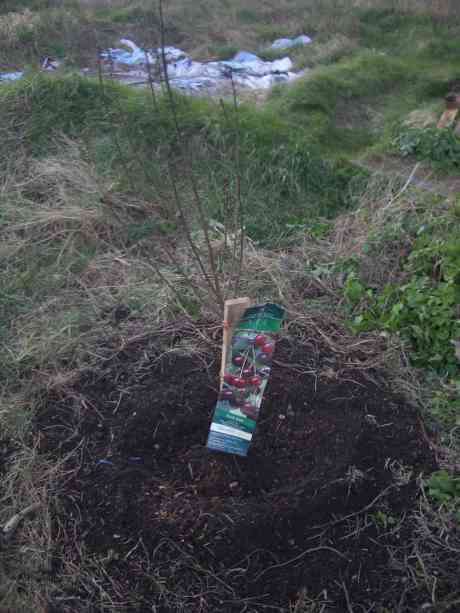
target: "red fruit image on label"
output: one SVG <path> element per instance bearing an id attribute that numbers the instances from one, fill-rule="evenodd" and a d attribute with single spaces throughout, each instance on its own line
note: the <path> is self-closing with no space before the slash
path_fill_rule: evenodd
<path id="1" fill-rule="evenodd" d="M 266 343 L 267 339 L 264 335 L 263 335 L 260 334 L 255 337 L 255 341 L 254 342 L 256 346 L 261 347 Z"/>
<path id="2" fill-rule="evenodd" d="M 233 364 L 237 366 L 241 366 L 244 364 L 245 360 L 244 356 L 238 355 L 233 358 Z"/>
<path id="3" fill-rule="evenodd" d="M 248 402 L 247 402 L 242 406 L 241 410 L 246 416 L 251 418 L 255 420 L 257 419 L 259 411 L 257 407 L 252 404 Z"/>
<path id="4" fill-rule="evenodd" d="M 256 387 L 259 387 L 261 384 L 262 380 L 259 376 L 255 376 L 251 378 L 250 383 L 252 385 Z"/>
<path id="5" fill-rule="evenodd" d="M 245 388 L 247 383 L 245 379 L 236 377 L 238 378 L 234 378 L 234 386 L 240 389 Z"/>
<path id="6" fill-rule="evenodd" d="M 222 400 L 231 401 L 234 397 L 234 395 L 232 391 L 230 390 L 223 390 L 220 395 L 220 399 Z"/>
<path id="7" fill-rule="evenodd" d="M 230 385 L 234 385 L 235 379 L 236 378 L 232 375 L 230 374 L 225 374 L 224 377 L 225 384 L 226 383 Z"/>

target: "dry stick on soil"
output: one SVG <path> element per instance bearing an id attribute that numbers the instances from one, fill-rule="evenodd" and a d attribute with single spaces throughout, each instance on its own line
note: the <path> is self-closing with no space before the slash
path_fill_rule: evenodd
<path id="1" fill-rule="evenodd" d="M 234 205 L 234 213 L 232 221 L 233 237 L 231 266 L 229 286 L 233 289 L 232 294 L 235 298 L 239 292 L 244 256 L 245 235 L 244 222 L 244 212 L 241 191 L 241 128 L 239 120 L 238 103 L 236 88 L 232 72 L 231 77 L 232 89 L 233 107 L 235 118 L 233 124 L 234 130 L 234 158 L 236 165 L 236 205 Z M 230 127 L 232 123 L 228 118 L 228 115 L 222 98 L 220 104 L 225 119 Z M 227 246 L 227 235 L 225 235 L 225 246 Z M 239 236 L 239 250 L 238 247 L 238 234 Z M 227 233 L 227 229 L 225 224 L 225 233 Z M 229 215 L 229 209 L 226 216 Z M 228 194 L 224 193 L 224 197 Z"/>
<path id="2" fill-rule="evenodd" d="M 317 525 L 311 527 L 312 530 L 321 529 L 321 528 L 330 527 L 337 525 L 342 522 L 355 517 L 363 513 L 368 511 L 382 498 L 392 489 L 399 486 L 396 484 L 391 484 L 383 490 L 367 505 L 358 511 L 332 521 Z"/>
<path id="3" fill-rule="evenodd" d="M 21 522 L 27 516 L 37 511 L 41 507 L 41 503 L 33 503 L 21 511 L 16 514 L 8 520 L 5 524 L 3 528 L 2 533 L 5 539 L 11 538 Z"/>
<path id="4" fill-rule="evenodd" d="M 193 170 L 193 163 L 190 156 L 190 179 L 196 207 L 199 215 L 200 224 L 203 230 L 206 244 L 210 261 L 210 265 L 214 279 L 216 294 L 220 305 L 223 309 L 224 303 L 224 298 L 221 290 L 215 256 L 214 250 L 211 244 L 208 221 L 206 217 L 196 181 Z"/>
<path id="5" fill-rule="evenodd" d="M 165 26 L 163 8 L 163 1 L 159 0 L 158 5 L 159 10 L 160 30 L 161 59 L 164 74 L 163 76 L 166 89 L 172 112 L 173 120 L 175 124 L 176 136 L 180 136 L 180 132 L 176 105 L 169 79 L 165 48 L 166 44 L 165 35 Z"/>
<path id="6" fill-rule="evenodd" d="M 216 298 L 222 311 L 224 306 L 224 301 L 222 296 L 217 293 L 217 289 L 212 282 L 201 258 L 201 254 L 199 249 L 192 238 L 191 230 L 187 221 L 185 213 L 185 209 L 182 203 L 172 171 L 169 162 L 168 164 L 168 175 L 173 191 L 175 205 L 179 215 L 179 217 L 189 245 L 203 277 L 212 293 Z"/>
<path id="7" fill-rule="evenodd" d="M 255 582 L 260 579 L 264 575 L 268 572 L 273 570 L 282 568 L 302 559 L 307 555 L 316 552 L 325 550 L 330 551 L 347 561 L 350 562 L 349 558 L 337 550 L 331 547 L 327 546 L 320 546 L 318 547 L 312 548 L 304 551 L 295 557 L 285 562 L 268 567 L 259 573 L 254 579 Z"/>
<path id="8" fill-rule="evenodd" d="M 415 175 L 417 171 L 420 166 L 420 163 L 416 163 L 407 180 L 404 185 L 396 195 L 392 197 L 386 205 L 381 209 L 381 213 L 383 213 L 395 203 L 407 190 L 411 184 Z"/>
<path id="9" fill-rule="evenodd" d="M 180 221 L 190 248 L 194 257 L 194 261 L 198 266 L 199 270 L 212 294 L 215 295 L 219 302 L 219 297 L 216 290 L 205 268 L 200 251 L 198 247 L 193 240 L 191 230 L 187 221 L 185 213 L 185 208 L 182 203 L 174 176 L 174 169 L 169 159 L 167 160 L 168 170 L 168 178 L 173 190 L 175 208 L 178 212 Z M 177 134 L 179 134 L 179 126 L 177 114 L 175 111 L 175 103 L 170 86 L 167 71 L 166 59 L 164 49 L 164 29 L 162 26 L 162 53 L 164 65 L 166 87 L 168 92 L 173 119 L 175 123 Z M 154 111 L 159 112 L 159 105 L 155 94 L 150 62 L 146 52 L 148 78 Z M 180 295 L 167 280 L 155 262 L 152 267 L 161 280 L 166 283 L 169 289 L 171 289 L 176 297 L 180 297 Z M 147 179 L 151 180 L 150 174 L 147 171 L 144 164 L 140 165 L 145 174 Z M 191 287 L 195 295 L 196 295 L 196 287 Z M 182 300 L 178 303 L 184 308 Z M 188 279 L 188 275 L 184 274 L 184 277 Z"/>
<path id="10" fill-rule="evenodd" d="M 130 173 L 128 165 L 121 148 L 118 137 L 114 129 L 114 140 L 118 155 L 121 163 L 125 172 L 126 177 L 129 183 L 132 190 L 135 191 L 135 185 Z M 101 93 L 101 100 L 103 105 L 108 111 L 108 106 L 106 98 L 106 94 L 102 68 L 101 55 L 102 50 L 98 47 L 98 56 L 97 60 L 98 72 L 98 76 Z"/>
<path id="11" fill-rule="evenodd" d="M 191 232 L 185 214 L 185 210 L 181 200 L 179 194 L 174 176 L 174 171 L 170 161 L 168 158 L 168 177 L 173 190 L 174 202 L 188 243 L 201 273 L 210 290 L 221 302 L 216 294 L 216 287 L 214 287 L 204 265 L 199 249 L 193 240 Z M 178 119 L 174 98 L 169 81 L 165 51 L 165 40 L 162 4 L 160 1 L 159 5 L 160 11 L 161 33 L 161 50 L 164 75 L 164 79 L 172 113 L 172 115 L 176 130 L 176 141 L 180 134 Z M 222 309 L 223 307 L 223 298 L 222 300 Z"/>
<path id="12" fill-rule="evenodd" d="M 159 107 L 154 87 L 154 84 L 149 56 L 148 51 L 145 51 L 146 66 L 148 75 L 148 79 L 151 96 L 153 105 L 153 109 L 155 113 L 159 114 Z"/>
<path id="13" fill-rule="evenodd" d="M 344 593 L 347 605 L 348 613 L 354 613 L 354 609 L 353 609 L 348 591 L 348 590 L 344 581 L 343 580 L 341 584 L 340 585 Z"/>
<path id="14" fill-rule="evenodd" d="M 236 184 L 237 207 L 235 213 L 235 218 L 234 244 L 236 245 L 236 228 L 239 224 L 240 239 L 238 267 L 233 294 L 238 296 L 241 279 L 244 256 L 244 245 L 245 241 L 244 228 L 244 214 L 241 193 L 241 132 L 241 128 L 239 118 L 237 94 L 232 72 L 231 78 L 233 101 L 233 105 L 235 116 L 235 134 L 236 138 L 235 147 L 235 156 L 237 169 Z M 234 258 L 236 261 L 236 247 L 234 249 Z"/>
<path id="15" fill-rule="evenodd" d="M 181 264 L 172 251 L 164 247 L 164 250 L 172 264 L 174 265 L 182 277 L 187 280 L 189 286 L 198 302 L 201 303 L 203 298 L 199 291 L 199 285 L 194 282 L 190 275 L 186 272 Z M 178 293 L 175 289 L 176 296 Z"/>
<path id="16" fill-rule="evenodd" d="M 187 314 L 187 310 L 185 306 L 182 301 L 183 297 L 181 294 L 166 277 L 161 270 L 153 258 L 152 260 L 152 264 L 150 265 L 153 269 L 155 273 L 159 278 L 168 288 L 176 298 L 181 309 Z"/>

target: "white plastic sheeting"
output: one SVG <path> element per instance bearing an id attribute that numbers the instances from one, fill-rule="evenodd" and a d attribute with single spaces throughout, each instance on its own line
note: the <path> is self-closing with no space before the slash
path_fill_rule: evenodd
<path id="1" fill-rule="evenodd" d="M 313 42 L 311 38 L 306 35 L 302 34 L 294 38 L 283 38 L 275 40 L 271 47 L 272 49 L 276 49 L 281 50 L 288 49 L 297 46 L 304 46 L 309 44 Z"/>
<path id="2" fill-rule="evenodd" d="M 9 72 L 5 73 L 0 73 L 0 82 L 3 81 L 14 81 L 19 79 L 23 77 L 23 72 Z"/>
<path id="3" fill-rule="evenodd" d="M 293 65 L 291 59 L 287 57 L 273 61 L 264 61 L 255 54 L 245 51 L 240 51 L 231 59 L 224 61 L 197 62 L 189 58 L 185 52 L 174 47 L 165 47 L 164 51 L 167 63 L 168 75 L 172 86 L 183 90 L 196 91 L 203 89 L 216 89 L 233 79 L 240 86 L 251 89 L 267 89 L 276 83 L 294 79 L 297 75 L 292 71 Z M 143 50 L 129 40 L 122 38 L 121 42 L 125 48 L 112 48 L 102 53 L 102 58 L 111 61 L 115 69 L 123 67 L 123 71 L 115 74 L 122 79 L 129 80 L 147 78 L 147 62 L 151 64 L 153 75 L 158 69 L 158 64 L 162 64 L 161 57 L 162 49 Z"/>
<path id="4" fill-rule="evenodd" d="M 153 50 L 144 50 L 139 47 L 129 39 L 121 39 L 119 42 L 130 50 L 119 48 L 109 49 L 101 53 L 101 57 L 104 59 L 115 61 L 125 65 L 142 65 L 149 61 L 152 65 L 156 63 L 158 58 L 162 56 L 162 49 L 158 48 Z M 169 46 L 165 46 L 164 51 L 167 62 L 174 62 L 186 57 L 186 55 L 182 50 Z"/>
<path id="5" fill-rule="evenodd" d="M 121 39 L 120 43 L 124 47 L 108 49 L 101 53 L 101 58 L 111 65 L 110 70 L 113 76 L 128 83 L 142 83 L 148 80 L 148 64 L 150 64 L 155 81 L 158 76 L 159 69 L 162 64 L 162 56 L 164 52 L 171 86 L 185 91 L 196 92 L 203 90 L 215 91 L 233 80 L 238 86 L 249 89 L 268 89 L 277 83 L 293 80 L 302 74 L 293 72 L 293 64 L 290 58 L 286 57 L 272 61 L 265 61 L 253 53 L 246 51 L 240 51 L 230 60 L 202 62 L 192 60 L 184 51 L 173 46 L 144 50 L 128 39 Z M 273 43 L 272 49 L 282 49 L 311 43 L 311 39 L 304 35 L 291 39 L 279 39 Z M 24 76 L 22 72 L 0 73 L 0 82 L 17 80 Z M 42 65 L 42 70 L 56 70 L 61 63 L 46 57 Z M 81 70 L 85 75 L 87 70 Z"/>

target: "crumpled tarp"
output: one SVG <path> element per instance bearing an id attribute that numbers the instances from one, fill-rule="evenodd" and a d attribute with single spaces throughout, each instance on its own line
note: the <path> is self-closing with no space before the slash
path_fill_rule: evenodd
<path id="1" fill-rule="evenodd" d="M 272 49 L 276 49 L 280 50 L 287 49 L 297 46 L 304 46 L 312 43 L 312 39 L 306 35 L 302 34 L 294 38 L 282 38 L 275 40 L 271 47 Z"/>
<path id="2" fill-rule="evenodd" d="M 153 50 L 145 50 L 139 47 L 129 39 L 121 39 L 120 43 L 129 50 L 121 48 L 109 49 L 101 52 L 101 58 L 118 62 L 125 65 L 142 65 L 149 61 L 153 66 L 157 61 L 161 56 L 163 51 L 161 47 Z M 170 46 L 165 46 L 164 51 L 165 57 L 167 62 L 174 62 L 187 57 L 184 51 Z"/>
<path id="3" fill-rule="evenodd" d="M 203 89 L 216 89 L 233 79 L 236 84 L 249 89 L 267 89 L 276 83 L 291 80 L 299 76 L 292 72 L 293 64 L 291 59 L 287 57 L 273 61 L 264 61 L 255 54 L 245 51 L 240 51 L 230 60 L 202 62 L 192 60 L 185 52 L 174 47 L 165 47 L 164 51 L 166 59 L 169 79 L 172 86 L 183 90 L 196 91 Z M 131 41 L 123 38 L 120 42 L 127 48 L 114 48 L 106 50 L 101 54 L 102 58 L 111 62 L 114 68 L 114 75 L 123 80 L 148 79 L 147 63 L 150 63 L 154 79 L 162 62 L 162 48 L 146 50 L 140 48 Z M 117 73 L 117 68 L 123 69 Z"/>
<path id="4" fill-rule="evenodd" d="M 22 77 L 24 73 L 22 72 L 9 72 L 7 73 L 0 73 L 0 82 L 3 81 L 13 81 L 18 80 Z"/>

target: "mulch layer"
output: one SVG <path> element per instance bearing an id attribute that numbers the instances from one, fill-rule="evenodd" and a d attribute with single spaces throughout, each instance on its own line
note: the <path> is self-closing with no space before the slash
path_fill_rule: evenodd
<path id="1" fill-rule="evenodd" d="M 196 351 L 187 332 L 172 333 L 167 337 L 145 336 L 118 351 L 101 368 L 84 372 L 69 387 L 50 393 L 36 421 L 41 453 L 66 460 L 56 511 L 58 522 L 55 574 L 60 574 L 60 559 L 98 559 L 105 571 L 104 588 L 116 610 L 165 613 L 171 611 L 216 612 L 285 611 L 302 593 L 325 604 L 324 611 L 359 611 L 372 610 L 373 603 L 391 603 L 405 577 L 389 564 L 388 552 L 406 537 L 394 528 L 398 518 L 415 504 L 417 476 L 435 468 L 435 460 L 417 411 L 390 390 L 382 374 L 359 366 L 359 352 L 352 357 L 333 351 L 303 330 L 291 330 L 277 345 L 272 374 L 249 457 L 243 458 L 210 452 L 204 447 L 217 395 L 219 360 L 218 340 Z M 72 609 L 50 604 L 50 611 L 89 611 L 77 602 L 88 602 L 89 591 L 76 585 L 67 592 L 72 595 Z M 109 610 L 108 605 L 94 602 L 92 612 Z"/>

